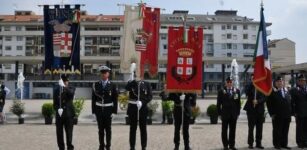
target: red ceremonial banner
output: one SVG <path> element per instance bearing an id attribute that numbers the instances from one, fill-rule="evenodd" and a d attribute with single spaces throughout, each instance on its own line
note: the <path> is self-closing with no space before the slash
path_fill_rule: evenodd
<path id="1" fill-rule="evenodd" d="M 184 27 L 169 27 L 168 34 L 168 53 L 167 76 L 167 91 L 172 92 L 201 93 L 202 87 L 202 73 L 203 75 L 202 66 L 202 60 L 203 38 L 203 29 L 200 27 L 196 29 L 194 27 L 190 27 L 188 31 L 188 36 L 187 43 L 184 43 Z"/>
<path id="2" fill-rule="evenodd" d="M 141 76 L 143 76 L 145 71 L 148 71 L 149 75 L 153 76 L 157 75 L 158 69 L 158 60 L 159 40 L 160 19 L 160 8 L 155 8 L 154 7 L 153 12 L 151 7 L 146 7 L 143 14 L 144 14 L 143 19 L 143 29 L 146 34 L 142 36 L 146 36 L 147 42 L 146 50 L 145 51 L 141 51 L 141 56 L 140 63 L 141 67 L 140 68 L 140 72 Z"/>

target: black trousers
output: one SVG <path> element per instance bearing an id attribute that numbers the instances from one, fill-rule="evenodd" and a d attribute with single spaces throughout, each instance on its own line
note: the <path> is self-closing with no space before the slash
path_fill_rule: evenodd
<path id="1" fill-rule="evenodd" d="M 162 108 L 162 122 L 164 123 L 166 120 L 166 114 L 164 110 Z"/>
<path id="2" fill-rule="evenodd" d="M 62 116 L 62 117 L 57 116 L 56 119 L 56 129 L 57 141 L 59 149 L 60 150 L 65 150 L 64 135 L 64 130 L 62 129 L 65 129 L 66 135 L 66 140 L 67 150 L 73 150 L 74 148 L 73 144 L 72 146 L 73 129 L 73 118 L 71 117 L 66 117 Z"/>
<path id="3" fill-rule="evenodd" d="M 137 109 L 136 105 L 132 105 L 134 106 L 130 106 L 129 114 L 128 114 L 130 121 L 130 134 L 129 136 L 130 148 L 134 150 L 135 148 L 136 139 L 136 135 L 137 125 L 139 124 L 141 139 L 141 144 L 142 148 L 146 148 L 147 146 L 147 111 L 143 110 L 146 108 L 142 107 L 140 110 L 139 115 L 139 120 L 138 122 L 137 113 L 138 109 Z"/>
<path id="4" fill-rule="evenodd" d="M 174 142 L 175 146 L 179 146 L 180 144 L 180 133 L 182 122 L 182 108 L 177 106 L 174 109 L 174 127 L 175 125 L 174 134 Z M 190 117 L 185 113 L 184 112 L 183 123 L 183 127 L 182 125 L 183 130 L 183 134 L 184 144 L 186 149 L 189 148 L 189 125 Z"/>
<path id="5" fill-rule="evenodd" d="M 100 142 L 99 150 L 104 150 L 105 147 L 110 148 L 111 146 L 111 140 L 112 132 L 111 130 L 112 118 L 110 114 L 105 115 L 102 111 L 96 113 L 96 117 L 98 125 L 99 144 Z M 104 140 L 105 138 L 106 136 L 106 140 Z"/>
<path id="6" fill-rule="evenodd" d="M 291 120 L 291 118 L 285 118 L 277 116 L 275 116 L 272 121 L 273 129 L 273 143 L 274 147 L 284 147 L 288 146 L 288 136 L 289 128 Z"/>
<path id="7" fill-rule="evenodd" d="M 223 146 L 226 147 L 234 147 L 235 145 L 236 126 L 237 122 L 237 117 L 234 118 L 232 117 L 228 118 L 222 118 L 222 138 Z M 228 134 L 228 128 L 229 130 L 229 137 Z"/>
<path id="8" fill-rule="evenodd" d="M 296 141 L 298 146 L 307 146 L 307 117 L 296 117 Z"/>
<path id="9" fill-rule="evenodd" d="M 249 114 L 247 115 L 248 119 L 248 143 L 249 145 L 253 145 L 254 141 L 254 130 L 256 126 L 256 145 L 258 146 L 262 145 L 261 143 L 262 139 L 263 127 L 264 118 L 264 114 Z"/>

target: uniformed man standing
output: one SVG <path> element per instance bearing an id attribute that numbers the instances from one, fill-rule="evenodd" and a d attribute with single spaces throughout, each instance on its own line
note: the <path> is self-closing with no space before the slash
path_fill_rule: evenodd
<path id="1" fill-rule="evenodd" d="M 2 82 L 2 84 L 0 84 L 0 123 L 4 123 L 4 116 L 3 112 L 5 103 L 6 95 L 5 86 Z"/>
<path id="2" fill-rule="evenodd" d="M 59 84 L 54 89 L 53 100 L 54 110 L 56 110 L 56 127 L 57 141 L 59 149 L 60 150 L 65 150 L 65 145 L 64 141 L 63 128 L 65 129 L 66 135 L 66 140 L 67 150 L 72 150 L 75 148 L 72 144 L 73 130 L 73 119 L 75 116 L 75 112 L 73 104 L 73 101 L 75 92 L 75 88 L 70 86 L 69 85 L 69 81 L 68 76 L 64 75 L 62 75 Z"/>
<path id="3" fill-rule="evenodd" d="M 170 93 L 168 99 L 173 100 L 175 105 L 174 108 L 173 115 L 174 113 L 174 124 L 175 128 L 174 133 L 174 142 L 175 146 L 174 150 L 179 150 L 180 140 L 180 131 L 182 125 L 182 127 L 185 150 L 191 150 L 190 146 L 189 135 L 189 127 L 190 119 L 192 116 L 192 107 L 195 107 L 196 105 L 196 99 L 197 95 L 196 94 L 188 93 L 184 94 L 180 93 Z M 184 111 L 181 109 L 184 108 Z M 183 118 L 183 122 L 182 120 Z"/>
<path id="4" fill-rule="evenodd" d="M 272 119 L 273 129 L 273 144 L 276 150 L 277 149 L 282 149 L 280 148 L 290 149 L 292 149 L 288 147 L 288 136 L 289 128 L 291 120 L 292 110 L 291 98 L 290 94 L 287 89 L 287 88 L 284 87 L 284 85 L 283 81 L 281 77 L 277 77 L 274 82 L 274 85 L 272 93 L 270 95 L 267 100 L 267 105 L 269 113 Z"/>
<path id="5" fill-rule="evenodd" d="M 240 106 L 241 108 L 240 102 L 241 104 L 240 95 L 240 90 L 233 87 L 232 79 L 233 78 L 229 77 L 226 80 L 226 86 L 218 92 L 217 103 L 217 107 L 219 116 L 221 117 L 222 123 L 222 139 L 224 150 L 232 149 L 230 150 L 236 150 L 235 146 L 235 142 L 236 126 L 238 117 L 240 114 Z M 229 130 L 229 137 L 228 134 L 228 128 Z"/>
<path id="6" fill-rule="evenodd" d="M 129 102 L 127 112 L 127 114 L 130 120 L 130 137 L 129 135 L 130 148 L 131 150 L 135 150 L 136 135 L 137 125 L 139 123 L 141 138 L 141 142 L 142 150 L 146 150 L 147 144 L 147 126 L 146 128 L 147 122 L 148 109 L 147 105 L 152 99 L 152 91 L 150 83 L 146 82 L 142 80 L 130 80 L 126 86 L 126 89 L 129 93 Z"/>
<path id="7" fill-rule="evenodd" d="M 296 141 L 299 148 L 307 148 L 307 94 L 306 79 L 304 75 L 302 74 L 298 77 L 297 86 L 293 88 L 292 88 L 290 92 L 291 94 L 292 100 L 294 107 L 294 112 L 296 119 Z"/>
<path id="8" fill-rule="evenodd" d="M 110 150 L 111 144 L 111 134 L 112 114 L 117 114 L 118 100 L 118 91 L 115 85 L 110 81 L 109 82 L 109 77 L 111 69 L 106 66 L 101 66 L 99 68 L 101 75 L 101 80 L 93 84 L 92 93 L 92 113 L 96 115 L 96 117 L 98 125 L 99 143 L 100 143 L 99 150 Z M 106 144 L 105 141 L 105 136 L 106 138 Z"/>
<path id="9" fill-rule="evenodd" d="M 263 127 L 264 119 L 265 105 L 264 107 L 265 101 L 265 95 L 263 95 L 260 91 L 256 91 L 256 98 L 255 95 L 255 88 L 252 82 L 249 82 L 251 83 L 247 85 L 246 88 L 245 92 L 247 97 L 247 101 L 244 107 L 244 109 L 247 113 L 248 123 L 248 141 L 249 149 L 253 149 L 254 137 L 254 129 L 256 126 L 256 148 L 263 149 L 262 142 L 261 143 L 262 137 Z M 253 75 L 252 74 L 251 79 L 253 79 Z"/>

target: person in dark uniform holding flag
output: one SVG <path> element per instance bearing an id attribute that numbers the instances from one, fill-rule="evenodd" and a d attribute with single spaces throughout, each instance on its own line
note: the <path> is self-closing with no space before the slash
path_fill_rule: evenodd
<path id="1" fill-rule="evenodd" d="M 101 66 L 99 68 L 101 75 L 101 80 L 97 82 L 94 83 L 92 89 L 92 113 L 96 115 L 96 117 L 98 125 L 99 143 L 100 143 L 99 150 L 110 150 L 111 144 L 111 137 L 112 133 L 111 130 L 112 118 L 113 114 L 117 114 L 118 102 L 118 91 L 115 85 L 110 81 L 109 82 L 109 77 L 111 69 L 106 66 Z M 105 136 L 106 138 L 106 144 L 105 141 Z"/>
<path id="2" fill-rule="evenodd" d="M 130 80 L 126 86 L 126 89 L 129 93 L 129 102 L 127 112 L 127 114 L 130 120 L 130 132 L 129 136 L 130 148 L 131 150 L 135 150 L 136 135 L 137 125 L 139 123 L 141 138 L 141 142 L 142 150 L 146 150 L 147 144 L 147 126 L 146 128 L 147 122 L 148 109 L 147 105 L 152 99 L 152 89 L 150 83 L 146 82 L 142 80 Z"/>
<path id="3" fill-rule="evenodd" d="M 235 141 L 236 127 L 238 116 L 240 115 L 241 103 L 241 99 L 240 90 L 233 87 L 232 79 L 233 78 L 229 77 L 226 80 L 226 86 L 218 92 L 217 103 L 217 107 L 218 113 L 221 118 L 222 122 L 222 139 L 224 150 L 232 149 L 230 150 L 236 150 L 235 145 Z M 229 137 L 228 134 L 228 128 L 229 130 Z"/>
<path id="4" fill-rule="evenodd" d="M 294 114 L 296 118 L 296 141 L 299 148 L 307 148 L 307 94 L 306 79 L 304 75 L 302 74 L 298 76 L 297 86 L 291 89 L 291 91 L 290 91 L 294 108 Z"/>
<path id="5" fill-rule="evenodd" d="M 191 150 L 189 138 L 189 127 L 190 119 L 192 116 L 192 107 L 195 107 L 196 105 L 196 101 L 197 95 L 193 93 L 187 93 L 183 95 L 182 93 L 170 93 L 168 99 L 173 100 L 175 105 L 174 108 L 173 112 L 174 116 L 174 124 L 175 128 L 174 133 L 174 142 L 175 146 L 174 150 L 179 150 L 180 140 L 180 131 L 182 125 L 182 127 L 185 150 Z M 184 108 L 184 111 L 181 109 Z M 183 118 L 183 122 L 182 120 Z"/>
<path id="6" fill-rule="evenodd" d="M 65 145 L 64 141 L 63 128 L 65 129 L 66 135 L 66 140 L 67 150 L 73 150 L 74 146 L 72 145 L 73 129 L 73 119 L 75 116 L 75 111 L 73 103 L 74 96 L 75 92 L 75 88 L 70 86 L 69 85 L 69 81 L 68 76 L 64 75 L 62 75 L 59 84 L 54 89 L 53 102 L 54 110 L 56 110 L 56 129 L 57 141 L 59 149 L 60 150 L 65 150 Z"/>
<path id="7" fill-rule="evenodd" d="M 256 148 L 263 149 L 265 149 L 264 148 L 261 141 L 262 139 L 263 125 L 264 121 L 265 103 L 265 95 L 264 95 L 259 91 L 257 89 L 255 98 L 255 88 L 252 82 L 249 82 L 251 83 L 247 85 L 246 88 L 245 92 L 247 97 L 247 101 L 244 107 L 244 109 L 247 113 L 248 123 L 248 141 L 249 149 L 253 149 L 254 137 L 254 129 L 256 126 Z M 251 77 L 251 81 L 253 78 L 253 74 Z"/>
<path id="8" fill-rule="evenodd" d="M 291 96 L 288 90 L 284 86 L 283 80 L 279 75 L 275 80 L 273 90 L 267 100 L 267 105 L 269 113 L 272 119 L 273 129 L 273 144 L 275 148 L 275 149 L 279 149 L 283 148 L 287 149 L 291 149 L 288 145 L 288 135 L 290 123 L 291 122 L 292 108 Z"/>

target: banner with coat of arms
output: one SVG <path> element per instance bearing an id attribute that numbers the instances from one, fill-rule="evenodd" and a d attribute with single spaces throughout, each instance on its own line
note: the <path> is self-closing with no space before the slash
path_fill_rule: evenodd
<path id="1" fill-rule="evenodd" d="M 168 51 L 167 74 L 167 90 L 170 92 L 185 92 L 201 93 L 202 87 L 202 77 L 203 73 L 202 68 L 202 60 L 203 38 L 203 30 L 201 27 L 197 28 L 191 27 L 189 29 L 185 29 L 182 27 L 169 27 L 168 32 Z M 187 36 L 185 36 L 185 32 L 187 32 Z"/>
<path id="2" fill-rule="evenodd" d="M 62 6 L 58 5 L 50 6 L 45 4 L 44 9 L 44 23 L 45 45 L 45 63 L 44 69 L 45 69 L 44 73 L 46 74 L 71 73 L 80 74 L 80 16 L 81 18 L 80 11 L 80 5 L 73 5 L 75 6 L 67 5 Z"/>
<path id="3" fill-rule="evenodd" d="M 126 5 L 125 10 L 124 35 L 125 40 L 123 45 L 124 47 L 121 52 L 121 73 L 129 73 L 130 63 L 137 63 L 137 68 L 136 73 L 138 77 L 144 77 L 144 72 L 148 72 L 152 76 L 156 75 L 158 71 L 158 60 L 159 40 L 160 18 L 160 8 L 156 8 L 146 7 L 144 3 L 141 3 L 137 6 L 132 6 Z"/>

